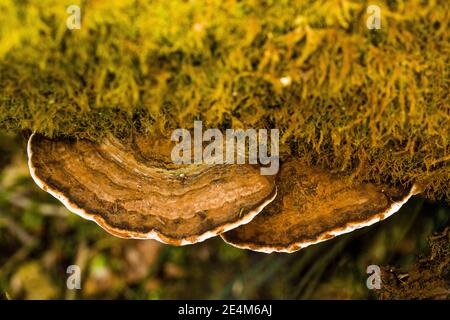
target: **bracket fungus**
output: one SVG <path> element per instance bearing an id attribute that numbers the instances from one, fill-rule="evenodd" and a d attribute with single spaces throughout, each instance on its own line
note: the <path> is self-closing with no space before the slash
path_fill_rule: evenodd
<path id="1" fill-rule="evenodd" d="M 388 217 L 394 213 L 413 195 L 419 192 L 419 187 L 415 185 L 407 191 L 396 188 L 366 183 L 356 183 L 317 168 L 311 168 L 296 159 L 292 158 L 282 164 L 276 180 L 278 195 L 276 199 L 271 203 L 251 222 L 221 235 L 226 242 L 236 247 L 269 253 L 274 252 L 293 252 L 313 244 L 321 242 L 356 229 L 371 225 Z"/>
<path id="2" fill-rule="evenodd" d="M 177 165 L 172 163 L 170 156 L 172 141 L 144 135 L 133 135 L 127 138 L 110 136 L 98 142 L 94 142 L 86 140 L 50 139 L 34 133 L 30 138 L 28 144 L 29 169 L 34 180 L 43 189 L 58 199 L 71 211 L 87 219 L 92 220 L 113 235 L 126 238 L 147 239 L 155 239 L 167 244 L 182 245 L 199 242 L 249 222 L 276 196 L 276 189 L 273 177 L 260 175 L 258 166 L 248 165 Z"/>

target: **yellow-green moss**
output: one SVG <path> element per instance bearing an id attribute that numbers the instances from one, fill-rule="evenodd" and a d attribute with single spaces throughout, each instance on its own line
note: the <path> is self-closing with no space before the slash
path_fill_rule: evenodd
<path id="1" fill-rule="evenodd" d="M 282 143 L 291 147 L 292 151 L 311 161 L 338 171 L 347 171 L 360 179 L 383 180 L 398 183 L 425 182 L 429 197 L 450 199 L 450 111 L 448 89 L 449 56 L 448 1 L 376 1 L 381 8 L 382 20 L 381 30 L 367 30 L 366 23 L 368 2 L 340 0 L 305 1 L 255 0 L 245 1 L 117 0 L 111 1 L 3 0 L 0 5 L 0 128 L 7 130 L 35 130 L 49 136 L 60 135 L 94 139 L 108 131 L 151 130 L 157 128 L 166 132 L 175 127 L 192 127 L 194 119 L 202 119 L 210 127 L 276 127 L 282 130 Z M 79 3 L 82 11 L 81 30 L 66 29 L 66 6 Z M 282 86 L 281 77 L 291 77 L 290 85 Z"/>

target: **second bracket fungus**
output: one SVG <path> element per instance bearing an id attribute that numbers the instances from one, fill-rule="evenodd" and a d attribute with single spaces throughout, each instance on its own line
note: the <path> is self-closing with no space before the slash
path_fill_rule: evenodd
<path id="1" fill-rule="evenodd" d="M 278 192 L 277 198 L 271 203 L 250 223 L 223 234 L 222 238 L 228 243 L 236 247 L 265 252 L 293 252 L 313 244 L 321 242 L 356 229 L 371 225 L 388 217 L 397 211 L 413 194 L 418 193 L 419 189 L 416 185 L 407 191 L 391 187 L 376 185 L 368 183 L 356 183 L 317 168 L 311 168 L 296 159 L 291 159 L 282 164 L 276 181 Z"/>
<path id="2" fill-rule="evenodd" d="M 170 156 L 172 145 L 171 141 L 143 135 L 124 138 L 108 137 L 99 142 L 92 142 L 87 140 L 49 139 L 34 133 L 28 141 L 29 166 L 32 177 L 38 185 L 61 201 L 67 208 L 83 217 L 93 221 L 112 234 L 123 238 L 155 239 L 168 244 L 181 245 L 196 243 L 249 222 L 277 195 L 273 177 L 260 175 L 258 166 L 248 165 L 177 165 L 172 163 Z"/>
<path id="3" fill-rule="evenodd" d="M 419 192 L 419 187 L 415 184 L 408 190 L 391 186 L 351 181 L 349 177 L 345 177 L 306 165 L 297 158 L 289 157 L 282 165 L 277 177 L 261 175 L 259 166 L 246 164 L 174 164 L 170 156 L 174 145 L 170 140 L 148 135 L 134 135 L 124 138 L 109 136 L 98 142 L 85 140 L 49 139 L 34 133 L 28 141 L 29 166 L 31 174 L 38 185 L 64 203 L 67 208 L 85 218 L 94 221 L 113 235 L 126 238 L 155 239 L 167 244 L 182 245 L 195 243 L 220 234 L 227 243 L 237 247 L 264 252 L 293 252 L 303 248 L 378 222 L 392 215 L 413 195 Z"/>

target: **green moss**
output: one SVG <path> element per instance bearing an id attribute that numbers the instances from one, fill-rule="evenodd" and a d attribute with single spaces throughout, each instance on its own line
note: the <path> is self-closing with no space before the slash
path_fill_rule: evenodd
<path id="1" fill-rule="evenodd" d="M 202 119 L 210 127 L 276 127 L 282 130 L 282 142 L 304 158 L 334 170 L 350 172 L 357 178 L 407 184 L 413 181 L 422 181 L 430 198 L 450 198 L 450 111 L 448 89 L 449 47 L 447 27 L 449 23 L 448 1 L 379 1 L 382 17 L 382 30 L 367 30 L 366 25 L 368 3 L 347 1 L 305 1 L 300 4 L 289 1 L 180 1 L 80 1 L 82 16 L 81 29 L 71 31 L 66 28 L 66 7 L 78 1 L 37 0 L 22 1 L 4 0 L 0 6 L 0 128 L 13 131 L 34 130 L 49 136 L 61 135 L 95 139 L 107 132 L 127 132 L 131 130 L 160 130 L 167 132 L 176 127 L 192 127 L 194 119 Z M 282 86 L 281 77 L 291 77 L 290 85 Z"/>

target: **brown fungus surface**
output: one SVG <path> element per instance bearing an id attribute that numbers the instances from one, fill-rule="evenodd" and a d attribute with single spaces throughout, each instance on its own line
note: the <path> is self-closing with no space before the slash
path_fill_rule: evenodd
<path id="1" fill-rule="evenodd" d="M 97 143 L 86 140 L 50 139 L 34 133 L 29 140 L 28 146 L 29 166 L 32 177 L 38 185 L 61 201 L 69 210 L 95 222 L 113 235 L 126 238 L 155 239 L 168 244 L 181 245 L 194 243 L 215 236 L 252 220 L 277 194 L 273 178 L 260 175 L 259 167 L 250 165 L 175 165 L 170 158 L 173 143 L 169 140 L 142 135 L 120 138 L 110 136 Z"/>
<path id="2" fill-rule="evenodd" d="M 359 183 L 350 181 L 350 179 L 331 174 L 321 169 L 309 167 L 298 160 L 292 158 L 282 164 L 276 180 L 278 193 L 277 198 L 264 209 L 251 223 L 222 234 L 222 238 L 228 243 L 236 247 L 265 252 L 293 252 L 308 246 L 383 220 L 395 212 L 419 189 L 415 186 L 408 191 L 393 187 L 381 186 L 368 183 Z"/>

